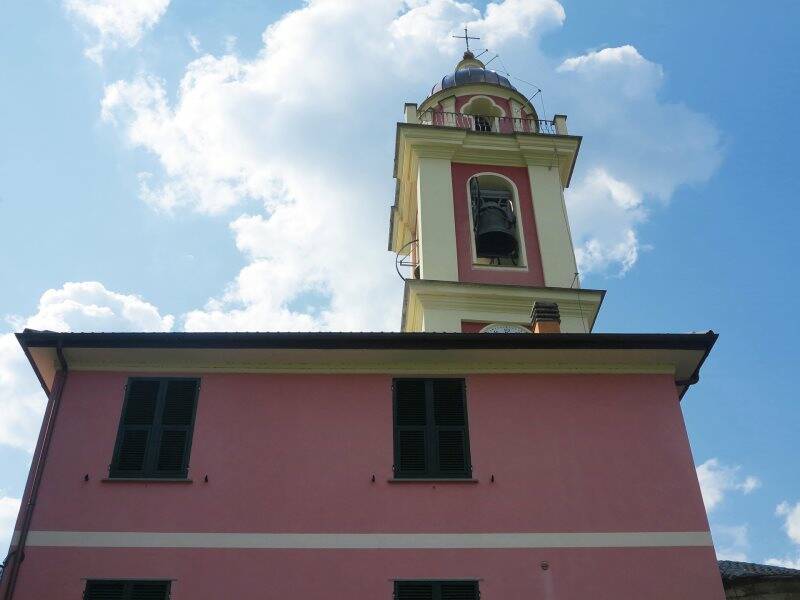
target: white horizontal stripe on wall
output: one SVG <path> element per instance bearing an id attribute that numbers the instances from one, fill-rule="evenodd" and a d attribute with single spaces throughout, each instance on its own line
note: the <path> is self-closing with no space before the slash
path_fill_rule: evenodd
<path id="1" fill-rule="evenodd" d="M 525 548 L 610 548 L 633 547 L 712 547 L 711 533 L 705 531 L 673 532 L 510 533 L 280 533 L 193 533 L 125 532 L 51 531 L 29 531 L 27 546 L 38 547 L 139 548 L 321 549 L 502 549 Z"/>

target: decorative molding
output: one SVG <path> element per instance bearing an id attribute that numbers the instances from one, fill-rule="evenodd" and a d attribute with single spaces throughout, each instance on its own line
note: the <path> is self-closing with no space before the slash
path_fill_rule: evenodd
<path id="1" fill-rule="evenodd" d="M 122 371 L 156 373 L 283 373 L 421 375 L 486 374 L 498 373 L 515 374 L 664 374 L 675 375 L 675 366 L 667 363 L 640 364 L 630 363 L 607 364 L 603 363 L 581 364 L 554 362 L 462 361 L 438 362 L 427 357 L 418 361 L 400 362 L 396 361 L 363 363 L 357 362 L 334 362 L 322 360 L 318 362 L 272 363 L 257 364 L 250 362 L 218 362 L 146 360 L 134 361 L 70 361 L 70 371 Z"/>
<path id="2" fill-rule="evenodd" d="M 446 88 L 435 93 L 424 100 L 420 105 L 418 111 L 421 113 L 433 108 L 447 97 L 454 96 L 489 95 L 502 98 L 509 100 L 515 100 L 528 109 L 534 115 L 538 118 L 538 114 L 530 101 L 521 92 L 502 86 L 484 83 L 483 81 L 478 83 L 465 83 L 457 85 L 458 95 L 455 91 L 456 88 Z"/>
<path id="3" fill-rule="evenodd" d="M 593 328 L 603 297 L 603 292 L 596 290 L 479 284 L 470 284 L 425 280 L 409 280 L 406 284 L 403 331 L 422 331 L 422 319 L 425 312 L 436 310 L 453 314 L 458 317 L 453 323 L 466 319 L 487 321 L 502 321 L 528 323 L 534 301 L 556 302 L 568 328 L 570 320 L 582 322 L 581 330 L 589 331 Z"/>
<path id="4" fill-rule="evenodd" d="M 339 550 L 364 549 L 475 549 L 618 548 L 713 547 L 710 531 L 630 532 L 472 533 L 266 533 L 146 532 L 54 531 L 30 530 L 27 547 L 98 548 L 188 548 L 243 549 L 316 549 Z M 11 545 L 17 543 L 19 532 L 15 532 Z"/>

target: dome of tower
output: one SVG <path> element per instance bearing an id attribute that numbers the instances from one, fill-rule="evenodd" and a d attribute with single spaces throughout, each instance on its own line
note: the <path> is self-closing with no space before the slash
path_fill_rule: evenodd
<path id="1" fill-rule="evenodd" d="M 484 64 L 473 55 L 472 52 L 466 51 L 462 59 L 455 68 L 454 72 L 446 75 L 438 82 L 434 85 L 431 91 L 431 96 L 442 90 L 466 84 L 483 83 L 518 91 L 510 82 L 507 78 L 490 69 L 486 69 Z"/>

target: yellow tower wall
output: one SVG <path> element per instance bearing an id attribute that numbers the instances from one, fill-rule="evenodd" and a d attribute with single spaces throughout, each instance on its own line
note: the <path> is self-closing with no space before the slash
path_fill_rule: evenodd
<path id="1" fill-rule="evenodd" d="M 458 273 L 451 168 L 451 160 L 440 158 L 426 158 L 419 158 L 417 177 L 417 198 L 425 198 L 424 202 L 417 202 L 418 218 L 418 231 L 421 278 L 443 281 L 458 281 Z"/>
<path id="2" fill-rule="evenodd" d="M 560 178 L 558 170 L 549 166 L 529 165 L 528 170 L 531 183 L 535 218 L 544 278 L 545 286 L 568 288 L 573 286 L 577 270 L 575 257 Z"/>

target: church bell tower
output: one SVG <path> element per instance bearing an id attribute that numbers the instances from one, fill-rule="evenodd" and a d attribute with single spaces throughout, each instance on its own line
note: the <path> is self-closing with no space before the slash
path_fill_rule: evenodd
<path id="1" fill-rule="evenodd" d="M 403 301 L 402 332 L 522 332 L 537 330 L 537 316 L 550 322 L 540 331 L 591 332 L 604 292 L 580 288 L 563 191 L 569 185 L 582 137 L 567 134 L 566 115 L 555 115 L 552 120 L 541 119 L 530 101 L 505 77 L 489 69 L 468 50 L 453 71 L 438 81 L 422 104 L 405 104 L 405 122 L 397 125 L 395 164 L 396 193 L 390 221 L 389 249 L 397 254 L 399 264 L 408 267 Z"/>

